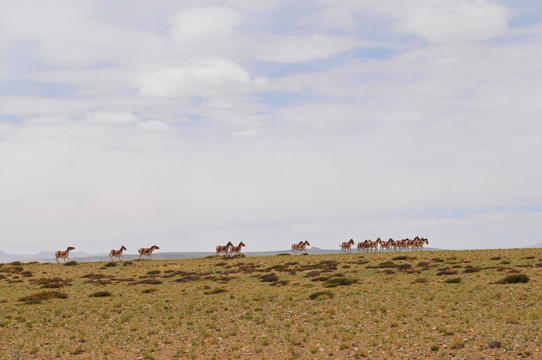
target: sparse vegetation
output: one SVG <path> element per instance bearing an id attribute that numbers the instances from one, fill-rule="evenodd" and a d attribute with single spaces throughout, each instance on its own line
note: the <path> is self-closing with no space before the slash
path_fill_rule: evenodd
<path id="1" fill-rule="evenodd" d="M 109 262 L 83 263 L 70 267 L 54 264 L 0 264 L 0 334 L 4 358 L 77 359 L 153 358 L 158 359 L 397 359 L 497 358 L 536 357 L 540 352 L 540 328 L 542 289 L 538 285 L 542 279 L 540 268 L 542 249 L 510 250 L 358 254 L 252 257 L 116 262 L 117 266 L 107 266 Z M 509 355 L 486 345 L 496 339 L 502 341 L 503 348 L 520 347 Z M 513 285 L 525 276 L 530 279 L 527 284 Z M 451 272 L 450 276 L 437 275 L 443 271 Z M 503 258 L 512 265 L 500 264 Z"/>

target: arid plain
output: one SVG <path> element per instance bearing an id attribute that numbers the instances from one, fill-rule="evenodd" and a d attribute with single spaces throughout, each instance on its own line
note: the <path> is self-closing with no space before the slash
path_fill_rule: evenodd
<path id="1" fill-rule="evenodd" d="M 218 257 L 181 260 L 156 260 L 53 264 L 15 263 L 0 265 L 0 349 L 5 359 L 378 359 L 491 359 L 542 358 L 542 249 L 519 249 L 515 250 L 431 251 L 388 253 L 252 257 Z"/>

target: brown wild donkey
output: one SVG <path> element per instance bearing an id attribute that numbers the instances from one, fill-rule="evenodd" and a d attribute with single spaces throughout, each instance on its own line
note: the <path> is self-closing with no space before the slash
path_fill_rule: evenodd
<path id="1" fill-rule="evenodd" d="M 55 252 L 56 262 L 59 263 L 59 258 L 65 259 L 64 260 L 65 263 L 66 259 L 70 260 L 69 257 L 69 253 L 70 251 L 75 249 L 75 247 L 68 246 L 66 251 L 57 251 Z"/>
<path id="2" fill-rule="evenodd" d="M 155 250 L 160 249 L 158 246 L 154 245 L 149 248 L 142 248 L 138 249 L 139 255 L 139 260 L 141 260 L 142 256 L 146 255 L 150 259 L 152 259 L 152 252 Z"/>
<path id="3" fill-rule="evenodd" d="M 225 253 L 226 256 L 230 250 L 233 246 L 233 244 L 229 241 L 225 246 L 219 245 L 216 248 L 216 256 L 219 256 L 222 252 Z"/>
<path id="4" fill-rule="evenodd" d="M 340 245 L 343 252 L 351 252 L 351 246 L 354 245 L 354 241 L 355 240 L 351 239 L 347 242 L 344 242 Z"/>
<path id="5" fill-rule="evenodd" d="M 231 251 L 232 255 L 233 253 L 240 254 L 243 246 L 244 248 L 245 246 L 245 244 L 241 241 L 238 246 L 232 246 Z"/>
<path id="6" fill-rule="evenodd" d="M 310 246 L 310 244 L 307 240 L 305 241 L 300 241 L 300 242 L 296 244 L 292 244 L 291 248 L 293 253 L 293 254 L 300 253 L 306 253 L 306 249 L 305 251 L 306 246 Z"/>
<path id="7" fill-rule="evenodd" d="M 123 251 L 128 250 L 125 248 L 126 247 L 122 245 L 120 249 L 118 250 L 113 249 L 111 250 L 109 255 L 111 259 L 112 263 L 114 261 L 114 257 L 118 257 L 120 261 L 123 257 Z"/>

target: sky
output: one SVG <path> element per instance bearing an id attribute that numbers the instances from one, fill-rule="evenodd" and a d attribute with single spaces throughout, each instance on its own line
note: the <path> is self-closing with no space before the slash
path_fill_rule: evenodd
<path id="1" fill-rule="evenodd" d="M 0 251 L 27 254 L 75 246 L 78 252 L 103 253 L 125 244 L 129 253 L 156 243 L 162 251 L 213 251 L 217 244 L 245 242 L 245 251 L 289 249 L 292 243 L 307 240 L 316 247 L 332 249 L 349 240 L 427 237 L 431 247 L 450 249 L 511 248 L 542 244 L 542 3 L 538 1 L 484 0 L 300 0 L 144 1 L 124 0 L 60 1 L 0 0 Z"/>

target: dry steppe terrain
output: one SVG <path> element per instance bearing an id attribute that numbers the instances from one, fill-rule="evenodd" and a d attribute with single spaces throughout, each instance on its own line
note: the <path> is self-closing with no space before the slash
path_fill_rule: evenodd
<path id="1" fill-rule="evenodd" d="M 16 263 L 0 265 L 0 352 L 2 359 L 395 359 L 542 359 L 542 249 L 519 249 L 515 250 L 433 251 L 399 253 L 353 254 L 188 259 L 54 264 Z"/>

